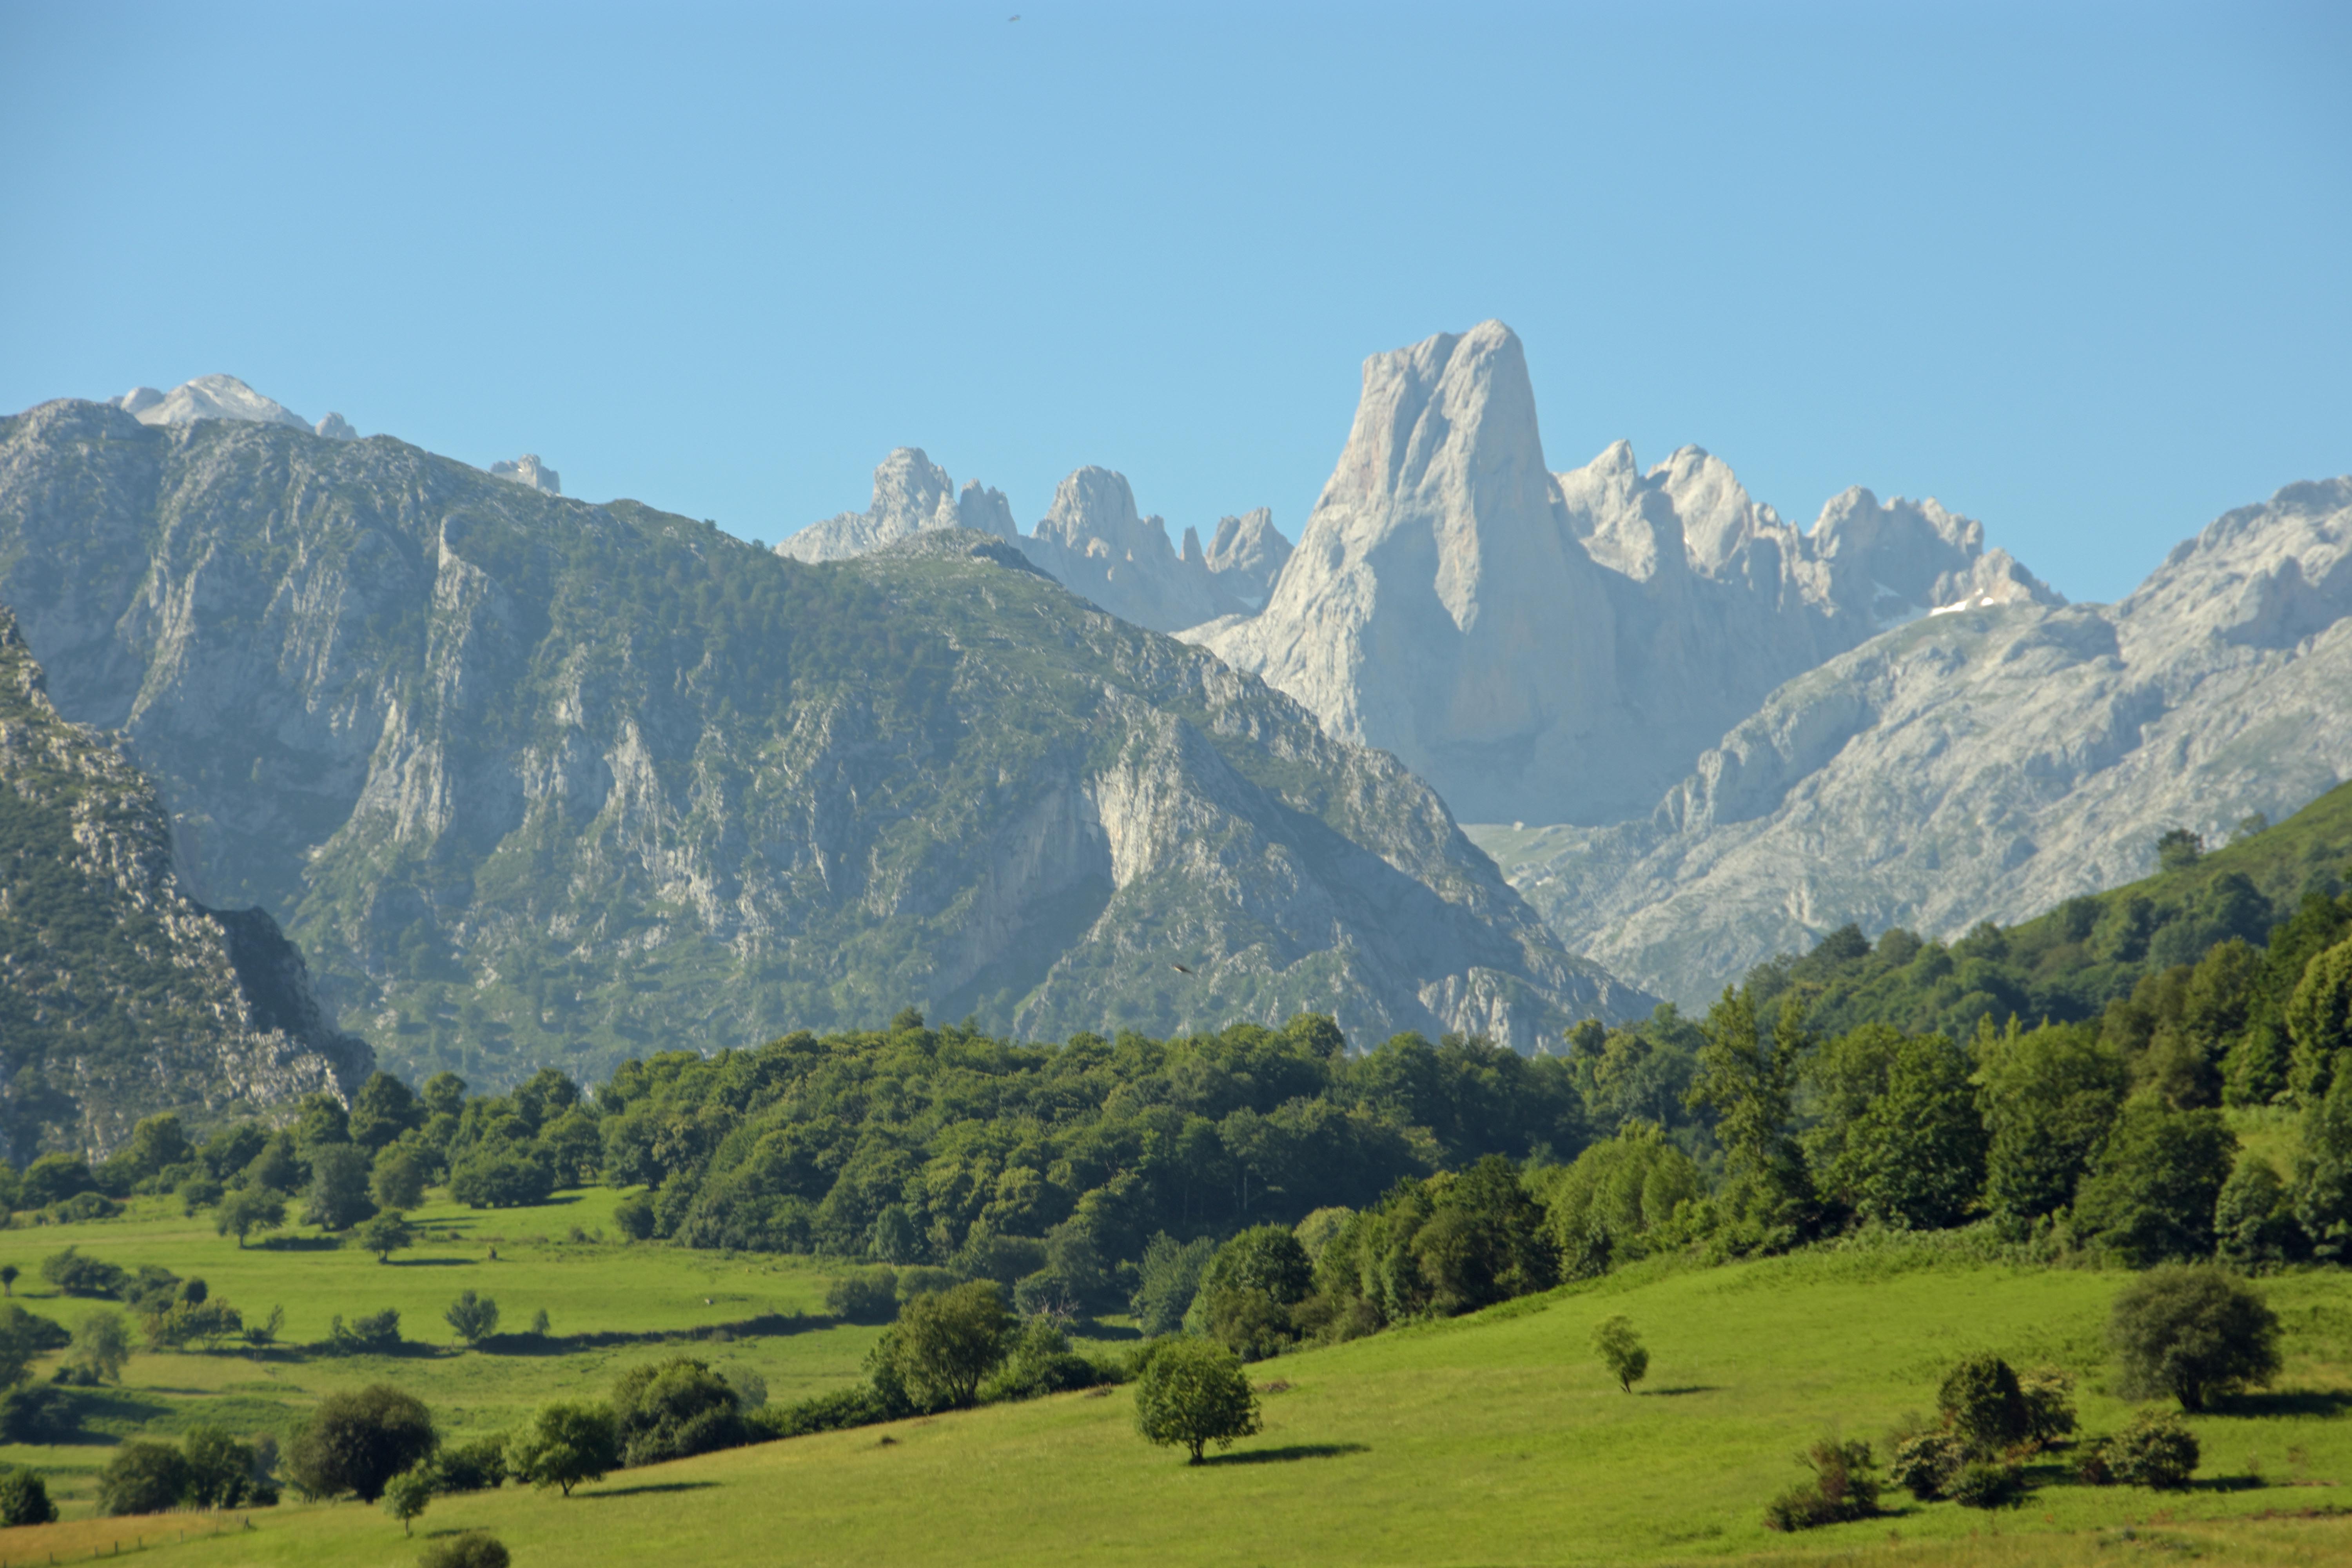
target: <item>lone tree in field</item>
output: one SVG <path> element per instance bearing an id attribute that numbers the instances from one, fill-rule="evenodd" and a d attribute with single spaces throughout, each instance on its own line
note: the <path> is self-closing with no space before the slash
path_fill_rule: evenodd
<path id="1" fill-rule="evenodd" d="M 387 1483 L 382 1504 L 386 1513 L 403 1524 L 404 1536 L 413 1534 L 413 1521 L 424 1514 L 437 1489 L 436 1477 L 429 1467 L 420 1466 L 401 1473 Z"/>
<path id="2" fill-rule="evenodd" d="M 0 1266 L 0 1295 L 13 1297 L 13 1284 L 20 1274 L 20 1270 L 16 1265 L 10 1263 Z"/>
<path id="3" fill-rule="evenodd" d="M 2280 1370 L 2279 1320 L 2254 1290 L 2215 1266 L 2200 1264 L 2158 1268 L 2147 1272 L 2118 1293 L 2111 1317 L 2110 1338 L 2123 1368 L 2123 1393 L 2128 1397 L 2170 1394 L 2188 1411 L 2203 1411 L 2211 1397 L 2270 1380 Z"/>
<path id="4" fill-rule="evenodd" d="M 515 1479 L 541 1488 L 557 1487 L 566 1498 L 576 1484 L 600 1479 L 621 1463 L 621 1437 L 614 1415 L 601 1406 L 559 1403 L 540 1408 L 530 1423 L 509 1438 L 505 1457 L 508 1472 Z"/>
<path id="5" fill-rule="evenodd" d="M 1217 1345 L 1198 1340 L 1174 1339 L 1157 1346 L 1136 1381 L 1137 1427 L 1140 1434 L 1156 1445 L 1186 1447 L 1190 1464 L 1201 1464 L 1208 1442 L 1226 1448 L 1237 1438 L 1261 1431 L 1259 1403 L 1237 1356 Z"/>
<path id="6" fill-rule="evenodd" d="M 1634 1384 L 1645 1377 L 1650 1358 L 1628 1316 L 1615 1315 L 1603 1321 L 1593 1331 L 1592 1342 L 1596 1354 L 1611 1375 L 1619 1381 L 1622 1389 L 1630 1394 Z"/>
<path id="7" fill-rule="evenodd" d="M 467 1289 L 447 1309 L 445 1318 L 454 1331 L 470 1345 L 475 1345 L 496 1331 L 500 1312 L 495 1300 Z"/>
<path id="8" fill-rule="evenodd" d="M 235 1236 L 240 1249 L 245 1247 L 249 1232 L 279 1228 L 286 1221 L 286 1203 L 282 1196 L 266 1188 L 249 1187 L 229 1192 L 215 1210 L 216 1233 Z"/>
<path id="9" fill-rule="evenodd" d="M 396 1211 L 384 1211 L 361 1223 L 352 1232 L 352 1239 L 362 1249 L 373 1253 L 381 1263 L 388 1262 L 391 1252 L 410 1247 L 415 1243 L 415 1233 L 404 1215 Z"/>
<path id="10" fill-rule="evenodd" d="M 926 1408 L 961 1408 L 974 1404 L 980 1383 L 1004 1360 L 1012 1345 L 1017 1321 L 1006 1310 L 999 1286 L 990 1280 L 976 1280 L 942 1291 L 920 1295 L 907 1303 L 897 1322 L 875 1351 L 877 1368 L 894 1375 L 910 1400 Z"/>
<path id="11" fill-rule="evenodd" d="M 394 1478 L 432 1458 L 438 1443 L 429 1409 L 414 1396 L 385 1384 L 362 1389 L 328 1394 L 289 1444 L 284 1465 L 289 1477 L 306 1493 L 321 1498 L 352 1493 L 363 1502 L 375 1502 Z"/>

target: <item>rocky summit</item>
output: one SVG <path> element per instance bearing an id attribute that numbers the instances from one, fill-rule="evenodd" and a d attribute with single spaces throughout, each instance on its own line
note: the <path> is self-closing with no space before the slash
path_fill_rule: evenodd
<path id="1" fill-rule="evenodd" d="M 373 1062 L 364 1042 L 329 1027 L 310 990 L 304 963 L 265 910 L 211 910 L 191 899 L 174 863 L 172 828 L 154 786 L 111 738 L 59 718 L 14 616 L 0 608 L 0 1152 L 19 1166 L 48 1148 L 101 1154 L 121 1142 L 142 1116 L 174 1110 L 197 1126 L 282 1105 L 317 1089 L 354 1090 Z"/>
<path id="2" fill-rule="evenodd" d="M 1045 1038 L 1130 1026 L 1158 1033 L 1327 1011 L 1360 1043 L 1400 1030 L 1477 1032 L 1531 1049 L 1580 1016 L 1644 1011 L 1652 1000 L 1568 954 L 1425 785 L 1391 757 L 1328 735 L 1303 708 L 1195 648 L 1114 617 L 1059 587 L 995 530 L 926 529 L 852 561 L 811 566 L 626 500 L 592 507 L 378 437 L 340 441 L 275 421 L 142 422 L 120 408 L 66 400 L 0 422 L 0 600 L 15 605 L 67 718 L 124 731 L 169 802 L 182 860 L 209 902 L 260 905 L 302 943 L 331 1015 L 412 1077 L 446 1065 L 490 1085 L 554 1064 L 588 1077 L 649 1050 L 745 1045 L 792 1028 L 874 1024 L 908 1005 Z"/>
<path id="3" fill-rule="evenodd" d="M 774 547 L 779 555 L 811 563 L 850 559 L 929 531 L 959 527 L 1011 541 L 1055 580 L 1121 618 L 1150 629 L 1169 632 L 1264 605 L 1290 552 L 1266 509 L 1221 520 L 1213 545 L 1204 552 L 1195 529 L 1186 528 L 1181 547 L 1171 542 L 1163 518 L 1139 514 L 1128 479 L 1098 466 L 1080 468 L 1060 481 L 1052 508 L 1028 536 L 1019 532 L 1003 493 L 971 480 L 958 495 L 950 476 L 918 447 L 895 449 L 876 470 L 872 501 L 866 513 L 844 513 L 802 530 Z"/>
<path id="4" fill-rule="evenodd" d="M 1464 819 L 1603 824 L 1640 813 L 1781 682 L 1902 621 L 1962 602 L 2060 604 L 2061 598 L 2001 552 L 1984 550 L 1982 527 L 1936 504 L 1845 491 L 1803 532 L 1748 496 L 1728 467 L 1696 447 L 1643 473 L 1622 441 L 1578 470 L 1549 471 L 1521 342 L 1498 321 L 1368 359 L 1354 424 L 1337 466 L 1263 612 L 1209 622 L 1182 634 L 1307 704 L 1337 736 L 1390 750 L 1434 784 Z"/>
<path id="5" fill-rule="evenodd" d="M 1645 818 L 1596 831 L 1569 826 L 1472 829 L 1573 947 L 1670 997 L 1698 1003 L 1761 959 L 1801 951 L 1845 922 L 1953 938 L 1981 921 L 2013 921 L 2153 870 L 2157 838 L 2178 826 L 2219 843 L 2246 821 L 2285 816 L 2352 774 L 2352 478 L 2284 488 L 2266 503 L 2232 511 L 2177 549 L 2132 595 L 2115 605 L 2058 606 L 1994 590 L 1881 636 L 1787 684 L 1711 748 Z"/>

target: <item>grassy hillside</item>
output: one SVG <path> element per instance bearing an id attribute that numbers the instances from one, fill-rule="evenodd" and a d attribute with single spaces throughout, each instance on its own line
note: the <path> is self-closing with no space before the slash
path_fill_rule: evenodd
<path id="1" fill-rule="evenodd" d="M 419 1534 L 488 1527 L 512 1546 L 517 1564 L 628 1561 L 757 1563 L 1563 1563 L 1773 1559 L 2006 1563 L 2130 1561 L 2120 1543 L 2237 1562 L 2313 1562 L 2352 1552 L 2346 1521 L 2273 1518 L 2333 1510 L 2352 1470 L 2352 1317 L 2336 1275 L 2296 1274 L 2267 1285 L 2288 1330 L 2280 1389 L 2191 1420 L 2206 1455 L 2194 1489 L 2172 1496 L 2063 1484 L 2053 1463 L 2024 1509 L 1992 1515 L 1890 1498 L 1891 1516 L 1790 1539 L 1763 1530 L 1762 1503 L 1798 1477 L 1791 1452 L 1828 1431 L 1878 1439 L 1904 1413 L 1932 1408 L 1936 1379 L 1956 1355 L 1979 1348 L 2074 1369 L 2087 1431 L 2113 1430 L 2129 1411 L 2107 1392 L 2102 1326 L 2123 1274 L 2018 1270 L 1952 1257 L 1916 1241 L 1893 1249 L 1820 1252 L 1704 1271 L 1663 1261 L 1463 1319 L 1259 1363 L 1266 1431 L 1199 1469 L 1135 1436 L 1128 1391 L 1076 1394 L 760 1446 L 614 1476 L 568 1500 L 513 1490 L 436 1500 Z M 194 1563 L 411 1563 L 417 1550 L 381 1511 L 349 1503 L 256 1510 L 251 1529 L 163 1544 L 162 1560 Z M 0 1536 L 0 1555 L 37 1561 L 209 1526 L 202 1515 L 21 1529 Z M 1654 1352 L 1650 1380 L 1630 1398 L 1605 1378 L 1586 1349 L 1593 1324 L 1619 1311 L 1633 1317 Z M 654 1289 L 636 1277 L 686 1260 L 644 1249 L 599 1270 L 621 1291 Z"/>

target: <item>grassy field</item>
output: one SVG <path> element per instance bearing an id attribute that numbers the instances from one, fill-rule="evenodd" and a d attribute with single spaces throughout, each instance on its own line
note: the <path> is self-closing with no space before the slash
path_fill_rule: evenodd
<path id="1" fill-rule="evenodd" d="M 89 1442 L 42 1447 L 0 1445 L 0 1459 L 42 1468 L 66 1511 L 87 1510 L 94 1474 L 121 1438 L 139 1430 L 171 1436 L 202 1421 L 217 1421 L 241 1435 L 284 1431 L 326 1391 L 390 1380 L 426 1399 L 450 1434 L 467 1436 L 509 1428 L 533 1406 L 554 1397 L 601 1396 L 622 1370 L 688 1343 L 719 1366 L 757 1372 L 775 1400 L 790 1402 L 855 1382 L 878 1331 L 824 1317 L 824 1292 L 834 1269 L 798 1258 L 698 1252 L 619 1242 L 610 1215 L 622 1193 L 597 1188 L 561 1194 L 543 1206 L 490 1212 L 431 1203 L 412 1216 L 423 1229 L 457 1239 L 428 1241 L 380 1265 L 373 1256 L 298 1233 L 241 1249 L 168 1199 L 139 1199 L 119 1220 L 0 1231 L 0 1259 L 23 1270 L 14 1294 L 30 1310 L 70 1326 L 103 1302 L 57 1297 L 39 1280 L 39 1260 L 67 1247 L 131 1269 L 151 1263 L 198 1279 L 256 1321 L 284 1307 L 283 1351 L 135 1355 L 120 1387 L 79 1392 Z M 326 1338 L 332 1316 L 353 1317 L 396 1308 L 409 1351 L 398 1356 L 305 1357 L 298 1347 Z M 442 1315 L 467 1288 L 495 1299 L 501 1310 L 501 1339 L 487 1351 L 466 1351 Z M 539 1310 L 550 1314 L 551 1339 L 536 1343 L 522 1332 Z M 732 1333 L 726 1325 L 782 1317 L 772 1331 Z"/>
<path id="2" fill-rule="evenodd" d="M 2181 1495 L 2075 1487 L 2053 1462 L 2026 1508 L 1990 1515 L 1891 1497 L 1889 1517 L 1788 1539 L 1761 1528 L 1763 1502 L 1800 1477 L 1793 1452 L 1825 1432 L 1878 1439 L 1905 1413 L 1931 1409 L 1936 1381 L 1953 1357 L 1978 1348 L 2075 1370 L 2085 1428 L 2112 1430 L 2130 1411 L 2109 1393 L 2102 1329 L 2122 1274 L 2012 1269 L 1949 1259 L 1926 1245 L 1891 1251 L 1809 1255 L 1708 1270 L 1657 1263 L 1483 1314 L 1261 1363 L 1266 1431 L 1199 1469 L 1135 1436 L 1129 1392 L 1073 1395 L 767 1445 L 614 1476 L 567 1499 L 509 1490 L 436 1500 L 419 1534 L 485 1526 L 509 1542 L 519 1564 L 636 1562 L 857 1563 L 1536 1563 L 1773 1560 L 2004 1564 L 2108 1563 L 2194 1555 L 2245 1563 L 2352 1561 L 2352 1521 L 2334 1517 L 2352 1460 L 2352 1306 L 2340 1274 L 2292 1274 L 2266 1287 L 2287 1328 L 2288 1367 L 2278 1389 L 2191 1421 L 2206 1448 L 2196 1488 Z M 417 1547 L 379 1511 L 347 1503 L 257 1510 L 220 1535 L 202 1514 L 0 1531 L 0 1559 L 64 1562 L 138 1540 L 175 1563 L 413 1563 Z M 749 1297 L 772 1279 L 779 1307 L 821 1278 L 802 1268 L 644 1249 L 600 1253 L 618 1311 L 645 1310 L 687 1270 L 730 1270 Z M 390 1374 L 482 1424 L 510 1397 L 465 1394 L 469 1374 L 516 1377 L 494 1357 L 468 1354 L 374 1368 L 315 1362 L 283 1373 L 313 1380 Z M 1592 1324 L 1616 1311 L 1631 1315 L 1654 1352 L 1650 1380 L 1631 1397 L 1605 1379 L 1586 1349 Z M 804 1362 L 809 1385 L 850 1374 L 848 1331 L 832 1360 L 810 1353 L 824 1336 L 789 1336 L 761 1352 Z M 563 1244 L 550 1243 L 500 1278 L 564 1279 Z M 578 1383 L 601 1386 L 624 1356 Z"/>

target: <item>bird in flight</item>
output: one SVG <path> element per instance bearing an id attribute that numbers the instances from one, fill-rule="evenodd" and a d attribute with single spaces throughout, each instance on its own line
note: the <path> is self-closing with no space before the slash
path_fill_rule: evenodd
<path id="1" fill-rule="evenodd" d="M 1171 966 L 1178 973 L 1190 975 L 1195 972 L 1181 963 L 1174 963 Z"/>

